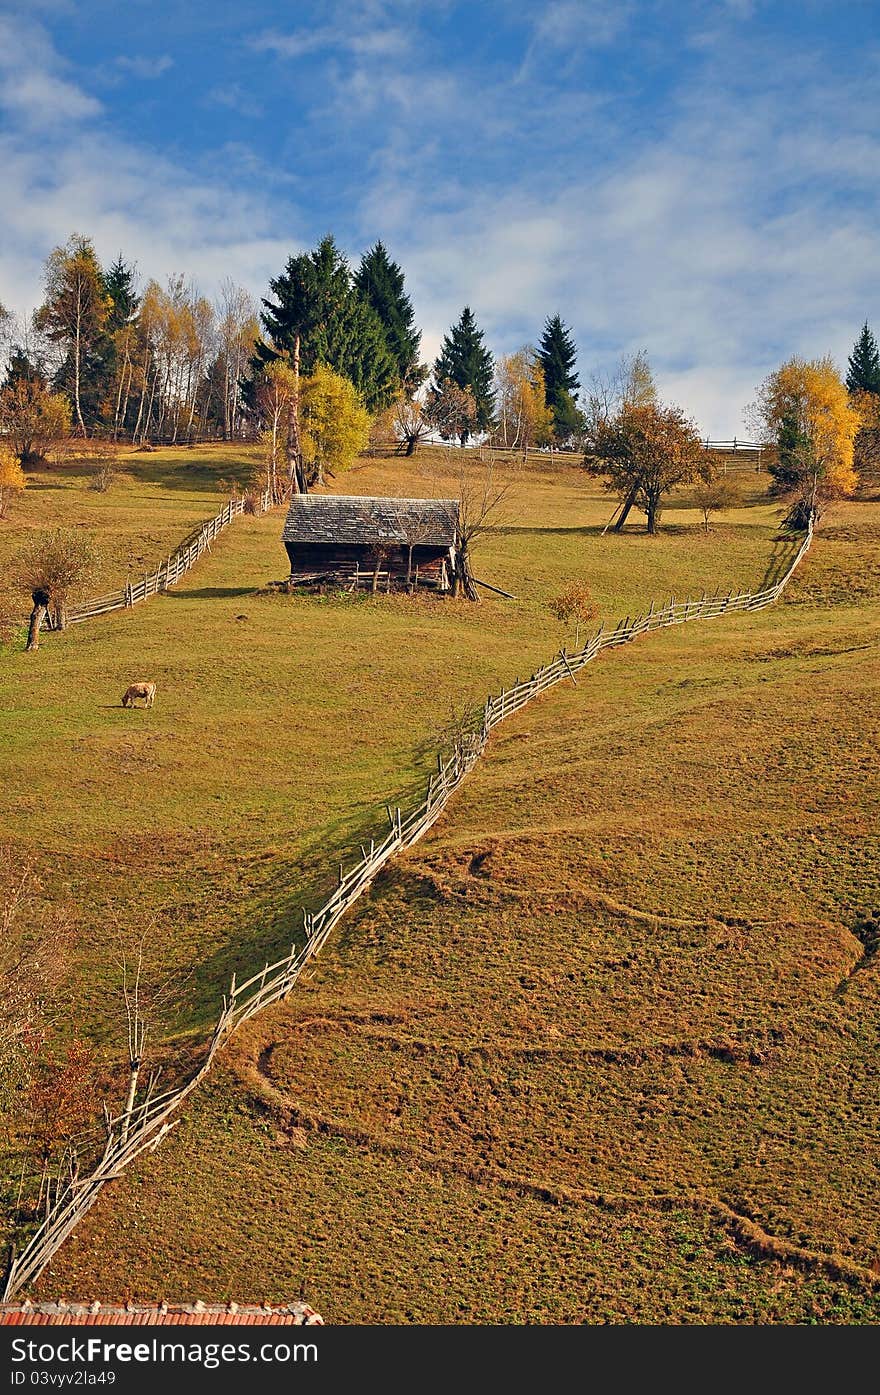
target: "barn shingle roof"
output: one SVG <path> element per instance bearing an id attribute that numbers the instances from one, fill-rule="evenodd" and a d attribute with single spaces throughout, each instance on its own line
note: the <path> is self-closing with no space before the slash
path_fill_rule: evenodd
<path id="1" fill-rule="evenodd" d="M 292 500 L 282 535 L 282 542 L 359 544 L 390 543 L 413 543 L 425 546 L 450 547 L 455 544 L 459 506 L 458 501 L 447 499 L 424 499 L 323 495 L 296 495 Z"/>

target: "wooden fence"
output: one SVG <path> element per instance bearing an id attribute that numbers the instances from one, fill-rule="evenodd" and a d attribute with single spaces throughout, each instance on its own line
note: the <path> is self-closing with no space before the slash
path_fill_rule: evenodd
<path id="1" fill-rule="evenodd" d="M 84 1176 L 75 1147 L 70 1147 L 48 1185 L 44 1218 L 19 1255 L 12 1254 L 3 1297 L 7 1302 L 35 1279 L 96 1200 L 107 1183 L 119 1177 L 138 1156 L 157 1147 L 175 1125 L 174 1115 L 210 1069 L 216 1053 L 239 1028 L 269 1005 L 288 996 L 308 963 L 318 954 L 335 927 L 393 856 L 419 841 L 439 818 L 450 798 L 485 751 L 493 727 L 559 682 L 577 682 L 577 674 L 604 650 L 622 646 L 649 632 L 691 621 L 759 610 L 777 601 L 812 543 L 812 522 L 787 572 L 774 584 L 762 590 L 669 601 L 634 618 L 626 617 L 612 631 L 602 627 L 581 649 L 569 655 L 563 648 L 548 665 L 494 697 L 490 695 L 473 728 L 456 738 L 451 755 L 439 756 L 422 802 L 408 814 L 386 804 L 389 828 L 382 840 L 361 848 L 361 857 L 347 872 L 340 865 L 338 885 L 318 911 L 302 910 L 304 943 L 238 984 L 234 974 L 201 1065 L 187 1082 L 162 1094 L 155 1094 L 156 1077 L 152 1076 L 142 1099 L 114 1118 L 105 1110 L 103 1150 L 96 1162 L 93 1157 Z"/>
<path id="2" fill-rule="evenodd" d="M 482 462 L 494 461 L 509 462 L 515 465 L 538 464 L 563 460 L 580 464 L 585 457 L 584 447 L 536 446 L 506 446 L 477 441 L 468 441 L 464 447 L 455 442 L 445 441 L 435 433 L 424 440 L 422 444 L 445 452 L 451 460 L 461 462 L 474 455 Z M 756 442 L 734 438 L 723 440 L 713 440 L 707 437 L 700 439 L 703 449 L 719 457 L 724 468 L 724 472 L 742 470 L 760 471 L 765 469 L 766 446 Z M 374 443 L 363 453 L 370 456 L 392 453 L 404 454 L 405 443 L 392 438 Z M 594 458 L 588 450 L 587 456 Z"/>
<path id="3" fill-rule="evenodd" d="M 177 583 L 199 560 L 220 532 L 249 507 L 245 497 L 237 496 L 230 499 L 216 516 L 197 527 L 184 541 L 175 552 L 159 563 L 155 571 L 146 573 L 136 582 L 129 581 L 122 589 L 64 609 L 63 623 L 58 615 L 46 615 L 46 629 L 57 630 L 67 624 L 78 623 L 118 609 L 129 608 Z M 271 496 L 268 490 L 257 497 L 256 513 L 265 513 L 271 505 Z"/>

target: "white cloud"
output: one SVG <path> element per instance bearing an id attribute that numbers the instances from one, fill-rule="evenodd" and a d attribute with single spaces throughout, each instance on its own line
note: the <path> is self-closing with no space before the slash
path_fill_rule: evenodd
<path id="1" fill-rule="evenodd" d="M 174 65 L 174 61 L 170 55 L 165 54 L 154 58 L 136 55 L 132 56 L 119 56 L 115 61 L 118 68 L 138 78 L 145 80 L 154 80 L 160 77 Z"/>
<path id="2" fill-rule="evenodd" d="M 62 66 L 42 29 L 25 19 L 0 15 L 0 106 L 13 118 L 27 124 L 31 129 L 48 128 L 97 116 L 103 111 L 100 102 L 62 75 Z"/>
<path id="3" fill-rule="evenodd" d="M 257 52 L 271 53 L 282 59 L 296 59 L 323 49 L 340 49 L 358 56 L 385 58 L 405 52 L 409 45 L 408 35 L 396 26 L 382 25 L 372 28 L 360 28 L 347 19 L 344 25 L 320 26 L 310 30 L 303 29 L 287 33 L 276 30 L 267 30 L 250 40 L 250 47 Z"/>
<path id="4" fill-rule="evenodd" d="M 238 83 L 230 83 L 213 87 L 208 93 L 205 100 L 208 105 L 214 105 L 228 108 L 243 116 L 252 119 L 259 118 L 263 113 L 263 107 L 253 94 L 246 90 Z"/>
<path id="5" fill-rule="evenodd" d="M 626 27 L 633 12 L 633 0 L 585 0 L 553 0 L 541 7 L 534 29 L 534 45 L 546 45 L 552 47 L 603 47 L 615 41 Z"/>
<path id="6" fill-rule="evenodd" d="M 110 261 L 121 251 L 127 260 L 136 261 L 143 275 L 162 279 L 179 270 L 192 275 L 211 294 L 226 276 L 237 280 L 259 295 L 290 253 L 296 238 L 296 215 L 289 209 L 290 234 L 281 240 L 269 225 L 264 200 L 246 195 L 235 182 L 244 167 L 253 175 L 246 148 L 232 147 L 223 156 L 223 175 L 208 180 L 152 151 L 111 135 L 92 119 L 101 112 L 100 105 L 58 74 L 61 65 L 43 30 L 28 21 L 0 20 L 0 96 L 11 116 L 0 139 L 0 206 L 4 211 L 4 235 L 0 245 L 0 300 L 21 315 L 31 310 L 39 297 L 43 261 L 50 250 L 76 230 L 92 236 L 101 260 Z M 10 54 L 26 59 L 19 72 Z M 51 110 L 44 110 L 44 100 L 55 102 Z"/>
<path id="7" fill-rule="evenodd" d="M 845 359 L 861 323 L 876 304 L 873 270 L 880 258 L 880 220 L 870 173 L 880 166 L 880 141 L 874 133 L 847 127 L 848 106 L 842 109 L 816 72 L 793 113 L 784 69 L 747 103 L 737 91 L 726 92 L 714 69 L 688 88 L 658 135 L 613 151 L 613 159 L 584 166 L 555 187 L 515 171 L 506 185 L 465 187 L 456 179 L 417 179 L 405 149 L 395 148 L 361 207 L 364 231 L 378 229 L 407 272 L 429 353 L 467 301 L 498 351 L 538 337 L 545 315 L 558 311 L 573 326 L 581 351 L 582 383 L 594 368 L 612 366 L 621 353 L 646 347 L 664 393 L 684 406 L 712 436 L 744 435 L 742 411 L 765 374 L 791 353 Z M 480 111 L 461 89 L 457 110 L 463 122 L 471 122 L 475 149 L 481 145 Z M 853 89 L 851 111 L 865 110 Z"/>
<path id="8" fill-rule="evenodd" d="M 790 59 L 735 45 L 700 49 L 688 77 L 643 130 L 621 134 L 603 95 L 531 80 L 518 83 L 454 62 L 439 71 L 418 42 L 395 64 L 384 64 L 382 46 L 397 29 L 385 5 L 361 6 L 344 42 L 331 26 L 284 36 L 290 56 L 342 46 L 351 61 L 327 65 L 320 108 L 299 115 L 285 157 L 268 163 L 242 142 L 214 153 L 209 175 L 107 133 L 96 101 L 76 86 L 37 25 L 18 22 L 18 64 L 0 58 L 1 93 L 13 82 L 10 129 L 0 140 L 0 197 L 6 225 L 0 247 L 0 299 L 23 311 L 37 299 L 42 260 L 75 229 L 92 235 L 105 261 L 121 251 L 148 275 L 191 274 L 210 295 L 226 275 L 260 295 L 291 253 L 326 230 L 319 190 L 301 184 L 296 156 L 303 139 L 344 150 L 347 136 L 369 128 L 372 146 L 354 175 L 342 165 L 335 194 L 354 203 L 348 250 L 354 254 L 380 235 L 405 269 L 428 359 L 465 303 L 471 303 L 495 350 L 505 351 L 539 335 L 544 316 L 557 311 L 573 326 L 581 350 L 580 379 L 644 346 L 664 391 L 715 437 L 743 434 L 742 410 L 762 377 L 786 355 L 832 353 L 842 363 L 863 320 L 880 318 L 872 274 L 880 259 L 880 222 L 873 171 L 880 166 L 880 142 L 871 120 L 871 74 L 848 73 L 845 97 L 819 56 L 795 52 Z M 588 7 L 556 4 L 547 21 L 563 47 L 565 27 Z M 233 85 L 216 86 L 206 99 L 234 107 L 251 98 Z M 53 125 L 44 107 L 56 84 L 65 122 Z M 553 143 L 571 132 L 561 157 Z M 306 224 L 316 207 L 322 226 Z"/>
<path id="9" fill-rule="evenodd" d="M 249 45 L 256 52 L 270 53 L 284 59 L 294 59 L 327 46 L 335 42 L 337 31 L 330 27 L 322 27 L 311 30 L 304 30 L 286 33 L 275 30 L 264 31 L 250 40 Z"/>

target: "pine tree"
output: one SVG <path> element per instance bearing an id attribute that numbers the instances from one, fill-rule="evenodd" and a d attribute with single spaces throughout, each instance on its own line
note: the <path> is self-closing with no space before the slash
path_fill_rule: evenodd
<path id="1" fill-rule="evenodd" d="M 290 258 L 282 276 L 269 281 L 274 300 L 264 299 L 261 320 L 271 342 L 258 345 L 253 366 L 256 370 L 283 355 L 293 356 L 295 343 L 299 340 L 299 366 L 302 374 L 309 377 L 320 363 L 351 381 L 368 411 L 374 412 L 391 403 L 398 389 L 397 365 L 387 344 L 384 328 L 373 308 L 354 287 L 349 264 L 330 235 L 312 252 Z"/>
<path id="2" fill-rule="evenodd" d="M 559 395 L 554 409 L 547 408 L 552 412 L 553 434 L 556 441 L 561 444 L 578 442 L 582 440 L 586 427 L 586 417 L 578 407 L 575 399 L 569 391 L 563 390 Z"/>
<path id="3" fill-rule="evenodd" d="M 112 303 L 105 330 L 111 335 L 131 322 L 137 313 L 140 302 L 140 298 L 136 291 L 136 275 L 134 265 L 124 263 L 121 253 L 103 277 L 104 289 Z"/>
<path id="4" fill-rule="evenodd" d="M 483 331 L 478 328 L 472 311 L 466 305 L 459 320 L 444 338 L 439 355 L 433 367 L 433 391 L 435 395 L 442 390 L 443 382 L 453 382 L 459 389 L 471 391 L 475 406 L 475 428 L 480 431 L 489 430 L 494 422 L 494 360 L 491 352 L 485 345 Z M 461 437 L 463 445 L 470 433 L 466 428 Z"/>
<path id="5" fill-rule="evenodd" d="M 397 365 L 401 387 L 410 395 L 418 389 L 427 374 L 427 368 L 418 361 L 421 333 L 414 325 L 414 311 L 409 297 L 404 290 L 404 276 L 401 267 L 390 259 L 382 242 L 378 241 L 363 257 L 353 282 L 363 298 L 374 310 L 383 327 L 388 347 Z"/>
<path id="6" fill-rule="evenodd" d="M 31 359 L 25 349 L 17 345 L 10 352 L 6 374 L 1 387 L 14 387 L 21 382 L 32 382 L 44 389 L 48 389 L 49 384 L 48 377 L 43 364 Z"/>
<path id="7" fill-rule="evenodd" d="M 546 400 L 554 416 L 554 432 L 558 440 L 567 439 L 572 433 L 572 407 L 580 383 L 574 368 L 577 356 L 577 350 L 570 330 L 557 314 L 546 319 L 538 351 L 538 358 L 544 373 Z"/>
<path id="8" fill-rule="evenodd" d="M 866 322 L 848 360 L 848 370 L 846 380 L 846 387 L 850 393 L 867 392 L 880 395 L 880 355 L 875 337 Z"/>
<path id="9" fill-rule="evenodd" d="M 83 367 L 83 382 L 81 387 L 86 415 L 94 420 L 115 421 L 122 394 L 122 372 L 128 368 L 128 358 L 135 335 L 134 324 L 140 303 L 136 288 L 136 275 L 134 265 L 124 263 L 121 253 L 107 272 L 103 273 L 103 287 L 109 306 L 107 318 L 101 334 Z"/>

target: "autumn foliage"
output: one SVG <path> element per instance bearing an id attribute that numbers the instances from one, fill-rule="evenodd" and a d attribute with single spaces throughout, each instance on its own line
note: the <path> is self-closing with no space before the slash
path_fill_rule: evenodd
<path id="1" fill-rule="evenodd" d="M 548 406 L 543 368 L 534 350 L 525 347 L 513 353 L 501 356 L 495 363 L 496 424 L 492 437 L 493 444 L 501 447 L 525 450 L 546 444 L 552 439 L 554 422 L 552 409 Z"/>
<path id="2" fill-rule="evenodd" d="M 785 363 L 766 379 L 759 392 L 758 411 L 767 439 L 776 453 L 770 468 L 776 480 L 777 492 L 790 499 L 789 522 L 802 526 L 810 514 L 817 518 L 829 502 L 852 494 L 858 482 L 853 465 L 855 439 L 860 426 L 860 417 L 833 362 L 828 357 L 809 361 L 795 357 Z"/>
<path id="3" fill-rule="evenodd" d="M 371 423 L 371 416 L 362 405 L 356 389 L 350 381 L 319 362 L 312 374 L 301 381 L 300 393 L 301 413 L 301 439 L 303 458 L 306 465 L 309 483 L 320 486 L 325 483 L 325 475 L 335 475 L 347 469 L 368 443 Z"/>
<path id="4" fill-rule="evenodd" d="M 675 486 L 696 479 L 704 463 L 704 449 L 695 424 L 687 419 L 678 407 L 649 402 L 638 406 L 625 405 L 615 418 L 599 423 L 595 439 L 595 457 L 587 457 L 586 466 L 590 473 L 604 475 L 607 488 L 618 496 L 624 508 L 635 507 L 646 514 L 648 534 L 657 533 L 664 498 Z"/>
<path id="5" fill-rule="evenodd" d="M 562 625 L 568 626 L 573 623 L 575 628 L 575 648 L 580 648 L 580 635 L 582 627 L 598 616 L 598 609 L 587 582 L 573 581 L 549 602 L 549 608 Z"/>
<path id="6" fill-rule="evenodd" d="M 70 404 L 63 394 L 49 391 L 37 376 L 22 375 L 7 383 L 0 391 L 0 435 L 15 454 L 23 465 L 44 461 L 52 450 L 68 437 L 71 431 L 72 417 Z"/>
<path id="7" fill-rule="evenodd" d="M 10 449 L 0 444 L 0 519 L 7 517 L 11 502 L 25 487 L 27 482 L 23 471 L 16 457 Z"/>

